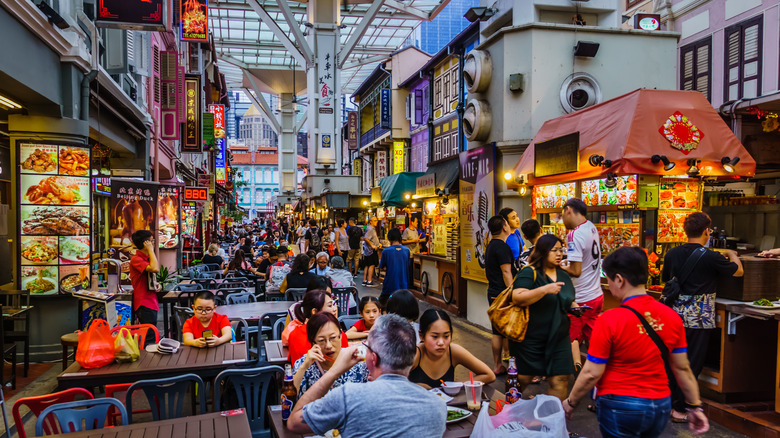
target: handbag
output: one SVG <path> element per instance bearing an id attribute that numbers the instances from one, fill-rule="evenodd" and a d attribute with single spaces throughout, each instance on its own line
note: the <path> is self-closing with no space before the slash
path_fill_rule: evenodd
<path id="1" fill-rule="evenodd" d="M 693 251 L 689 256 L 684 266 L 683 266 L 679 276 L 676 275 L 669 280 L 664 286 L 661 297 L 658 301 L 670 307 L 674 306 L 682 292 L 684 284 L 692 272 L 698 262 L 707 250 L 703 246 Z"/>
<path id="2" fill-rule="evenodd" d="M 622 304 L 620 307 L 628 309 L 634 313 L 639 319 L 647 333 L 660 351 L 669 383 L 671 385 L 675 378 L 671 369 L 669 357 L 669 351 L 657 333 L 643 316 L 633 308 Z"/>
<path id="3" fill-rule="evenodd" d="M 518 306 L 513 303 L 512 298 L 514 287 L 514 279 L 512 283 L 499 294 L 490 306 L 488 310 L 488 316 L 495 329 L 507 338 L 517 342 L 523 341 L 527 330 L 528 318 L 529 320 L 528 306 Z M 536 271 L 533 269 L 534 277 L 534 283 L 536 280 Z"/>

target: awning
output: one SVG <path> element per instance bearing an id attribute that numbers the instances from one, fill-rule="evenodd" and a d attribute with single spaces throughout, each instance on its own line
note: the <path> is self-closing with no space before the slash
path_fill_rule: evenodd
<path id="1" fill-rule="evenodd" d="M 405 199 L 406 194 L 413 195 L 416 191 L 416 178 L 425 174 L 421 172 L 403 172 L 386 177 L 381 179 L 379 183 L 381 194 L 381 200 L 388 206 L 404 207 L 411 201 Z"/>
<path id="2" fill-rule="evenodd" d="M 685 175 L 688 168 L 686 161 L 691 158 L 699 160 L 700 176 L 730 176 L 721 165 L 722 157 L 740 157 L 735 174 L 743 176 L 753 176 L 757 164 L 703 94 L 693 91 L 639 89 L 586 109 L 547 121 L 538 132 L 514 169 L 516 175 L 530 175 L 528 183 L 534 185 L 601 177 L 610 172 L 622 174 L 669 175 Z M 579 171 L 537 178 L 534 176 L 535 144 L 579 132 Z M 672 134 L 678 134 L 676 138 L 683 139 L 692 132 L 690 125 L 694 125 L 702 135 L 700 139 L 686 138 L 689 150 L 685 151 L 674 147 L 669 139 L 660 131 L 671 117 L 677 117 L 676 122 L 671 126 Z M 656 154 L 665 156 L 677 165 L 671 171 L 665 172 L 662 164 L 652 164 L 651 157 Z M 593 153 L 613 162 L 609 168 L 593 167 L 587 162 Z"/>
<path id="3" fill-rule="evenodd" d="M 459 179 L 460 173 L 460 161 L 457 155 L 452 159 L 431 165 L 425 174 L 435 174 L 435 185 L 437 189 L 450 189 L 451 193 L 457 193 L 453 190 Z"/>

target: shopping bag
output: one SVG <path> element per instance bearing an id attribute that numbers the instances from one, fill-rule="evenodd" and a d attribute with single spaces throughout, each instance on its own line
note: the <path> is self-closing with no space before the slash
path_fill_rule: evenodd
<path id="1" fill-rule="evenodd" d="M 537 395 L 533 400 L 519 400 L 511 405 L 506 405 L 500 413 L 494 416 L 489 416 L 489 403 L 483 403 L 472 433 L 470 438 L 568 438 L 568 432 L 566 427 L 565 414 L 561 403 L 558 398 L 546 395 Z"/>
<path id="2" fill-rule="evenodd" d="M 102 319 L 95 319 L 86 331 L 79 332 L 76 360 L 83 368 L 90 369 L 102 367 L 114 361 L 115 356 L 114 345 L 114 341 L 111 335 L 107 321 Z"/>
<path id="3" fill-rule="evenodd" d="M 140 351 L 137 339 L 133 336 L 128 328 L 121 328 L 114 341 L 115 353 L 117 356 L 122 355 L 126 357 L 129 356 L 131 361 L 136 361 L 140 356 Z"/>

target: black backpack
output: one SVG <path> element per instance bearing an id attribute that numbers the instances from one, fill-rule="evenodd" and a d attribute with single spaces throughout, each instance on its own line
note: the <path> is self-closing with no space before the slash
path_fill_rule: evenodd
<path id="1" fill-rule="evenodd" d="M 683 295 L 683 287 L 685 282 L 692 272 L 695 266 L 708 249 L 701 247 L 693 251 L 689 256 L 679 275 L 675 275 L 668 281 L 666 283 L 662 292 L 662 295 L 659 301 L 664 304 L 670 307 L 673 307 L 682 293 Z"/>
<path id="2" fill-rule="evenodd" d="M 310 247 L 316 249 L 322 248 L 321 247 L 321 240 L 319 234 L 319 230 L 316 228 L 312 228 L 309 230 L 311 235 L 310 243 Z"/>
<path id="3" fill-rule="evenodd" d="M 348 231 L 348 237 L 350 249 L 360 249 L 360 240 L 363 235 L 363 231 L 360 227 L 356 226 L 351 226 Z"/>

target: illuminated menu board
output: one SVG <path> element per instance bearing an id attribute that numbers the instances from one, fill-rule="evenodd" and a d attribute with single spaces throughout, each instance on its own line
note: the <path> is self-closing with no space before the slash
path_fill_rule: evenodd
<path id="1" fill-rule="evenodd" d="M 533 191 L 533 201 L 537 209 L 543 209 L 562 208 L 568 199 L 576 197 L 576 183 L 572 182 L 573 183 L 568 183 L 534 186 Z"/>
<path id="2" fill-rule="evenodd" d="M 620 176 L 616 177 L 616 186 L 612 188 L 606 187 L 607 178 L 602 179 L 582 181 L 582 199 L 585 204 L 589 206 L 628 205 L 637 203 L 637 175 L 631 175 L 629 176 Z"/>
<path id="3" fill-rule="evenodd" d="M 158 193 L 158 244 L 160 248 L 170 249 L 177 248 L 179 241 L 179 188 L 175 186 L 161 186 Z"/>
<path id="4" fill-rule="evenodd" d="M 86 147 L 60 144 L 19 142 L 19 189 L 20 231 L 18 250 L 20 255 L 20 287 L 38 295 L 51 295 L 63 292 L 72 292 L 75 287 L 88 288 L 90 279 L 89 265 L 91 253 L 91 210 L 90 149 Z"/>
<path id="5" fill-rule="evenodd" d="M 680 178 L 674 179 L 668 178 L 664 178 L 660 180 L 659 191 L 660 209 L 687 210 L 700 210 L 701 188 L 701 183 L 697 180 Z"/>

